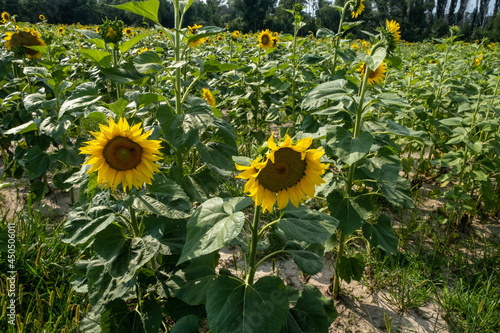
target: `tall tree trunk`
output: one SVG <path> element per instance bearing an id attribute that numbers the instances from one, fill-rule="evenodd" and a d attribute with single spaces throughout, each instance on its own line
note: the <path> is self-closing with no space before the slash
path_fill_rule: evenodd
<path id="1" fill-rule="evenodd" d="M 480 0 L 479 17 L 478 16 L 479 21 L 479 25 L 482 29 L 485 26 L 486 22 L 486 17 L 488 12 L 489 6 L 489 0 Z"/>
<path id="2" fill-rule="evenodd" d="M 457 13 L 457 23 L 459 24 L 463 24 L 464 16 L 469 0 L 461 0 L 460 3 L 459 9 Z"/>
<path id="3" fill-rule="evenodd" d="M 448 23 L 451 25 L 455 24 L 455 11 L 457 3 L 458 0 L 451 0 L 447 19 L 448 19 Z"/>
<path id="4" fill-rule="evenodd" d="M 437 0 L 436 13 L 437 18 L 444 18 L 447 1 L 448 0 Z"/>

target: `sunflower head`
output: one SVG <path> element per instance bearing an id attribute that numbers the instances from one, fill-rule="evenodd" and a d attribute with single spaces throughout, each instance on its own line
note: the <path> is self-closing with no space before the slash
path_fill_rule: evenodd
<path id="1" fill-rule="evenodd" d="M 138 54 L 142 54 L 141 53 L 146 51 L 150 51 L 153 49 L 149 49 L 149 48 L 145 46 L 146 47 L 143 47 L 138 50 L 137 51 Z"/>
<path id="2" fill-rule="evenodd" d="M 385 78 L 385 73 L 387 68 L 387 64 L 383 61 L 376 70 L 370 70 L 370 72 L 368 76 L 368 84 L 371 85 L 376 84 L 380 84 Z M 362 66 L 360 68 L 361 74 L 364 79 L 365 76 L 366 68 L 366 64 L 362 62 Z"/>
<path id="3" fill-rule="evenodd" d="M 308 149 L 312 142 L 312 138 L 305 138 L 293 145 L 291 138 L 287 135 L 282 143 L 278 148 L 272 135 L 267 142 L 270 150 L 264 158 L 258 158 L 246 166 L 236 164 L 236 168 L 243 172 L 236 177 L 248 180 L 245 186 L 245 191 L 254 201 L 256 206 L 262 206 L 264 213 L 267 209 L 271 213 L 274 205 L 277 201 L 278 209 L 284 209 L 290 201 L 296 208 L 308 198 L 313 198 L 315 194 L 315 186 L 326 182 L 320 177 L 329 166 L 320 162 L 321 157 L 325 152 L 321 149 Z"/>
<path id="4" fill-rule="evenodd" d="M 473 63 L 473 67 L 476 67 L 480 65 L 483 58 L 483 54 L 482 53 L 476 58 L 475 59 Z"/>
<path id="5" fill-rule="evenodd" d="M 129 27 L 125 28 L 122 30 L 123 34 L 124 34 L 128 37 L 132 36 L 133 32 L 134 31 L 130 28 Z"/>
<path id="6" fill-rule="evenodd" d="M 357 18 L 363 11 L 365 7 L 363 3 L 364 0 L 355 0 L 350 3 L 350 7 L 352 14 L 352 18 Z"/>
<path id="7" fill-rule="evenodd" d="M 121 184 L 124 190 L 135 188 L 141 189 L 144 183 L 151 184 L 151 180 L 154 172 L 159 172 L 158 166 L 155 162 L 161 159 L 159 150 L 160 148 L 160 141 L 156 140 L 147 140 L 153 130 L 142 134 L 141 123 L 130 127 L 126 119 L 120 118 L 116 124 L 111 117 L 108 126 L 100 124 L 100 132 L 90 132 L 96 139 L 85 142 L 86 146 L 79 149 L 81 154 L 85 154 L 90 155 L 84 164 L 92 166 L 87 173 L 91 173 L 97 171 L 97 182 L 105 188 L 110 188 L 115 189 Z"/>
<path id="8" fill-rule="evenodd" d="M 211 107 L 215 107 L 216 102 L 214 98 L 209 89 L 203 88 L 202 90 L 202 94 L 203 94 L 202 98 L 206 100 Z"/>
<path id="9" fill-rule="evenodd" d="M 29 31 L 21 30 L 14 33 L 10 32 L 6 32 L 7 37 L 3 37 L 6 41 L 5 45 L 8 50 L 13 50 L 15 55 L 21 57 L 25 55 L 31 59 L 35 58 L 38 59 L 41 57 L 41 53 L 29 48 L 31 46 L 44 46 L 46 45 L 42 39 L 40 34 L 35 30 L 27 30 Z"/>
<path id="10" fill-rule="evenodd" d="M 219 35 L 218 37 L 217 35 L 217 40 L 220 41 L 224 40 L 223 39 L 223 36 Z"/>
<path id="11" fill-rule="evenodd" d="M 279 41 L 278 37 L 273 37 L 272 40 L 272 47 L 275 48 L 277 47 L 277 44 Z"/>
<path id="12" fill-rule="evenodd" d="M 59 26 L 57 30 L 57 31 L 60 35 L 64 35 L 65 33 L 65 28 L 61 26 Z"/>
<path id="13" fill-rule="evenodd" d="M 237 40 L 239 38 L 240 34 L 240 32 L 236 30 L 236 32 L 235 30 L 232 34 L 232 38 L 233 40 Z"/>
<path id="14" fill-rule="evenodd" d="M 189 44 L 190 47 L 197 47 L 201 45 L 201 44 L 205 42 L 205 38 L 198 38 L 198 39 L 191 41 Z"/>
<path id="15" fill-rule="evenodd" d="M 39 19 L 42 21 L 44 21 L 46 19 L 44 15 L 40 14 L 42 15 L 39 15 Z"/>
<path id="16" fill-rule="evenodd" d="M 272 41 L 273 36 L 271 32 L 267 29 L 261 31 L 258 36 L 259 46 L 260 47 L 266 50 L 272 47 L 273 42 Z"/>
<path id="17" fill-rule="evenodd" d="M 392 21 L 386 20 L 386 28 L 381 30 L 382 33 L 385 38 L 387 51 L 390 53 L 395 50 L 396 45 L 400 40 L 401 36 L 400 33 L 400 24 L 393 20 L 390 20 Z"/>
<path id="18" fill-rule="evenodd" d="M 248 39 L 249 35 L 248 34 L 244 34 L 243 37 L 244 39 Z"/>
<path id="19" fill-rule="evenodd" d="M 189 26 L 188 27 L 188 32 L 191 34 L 195 34 L 197 30 L 198 29 L 204 26 L 195 24 L 193 27 Z"/>
<path id="20" fill-rule="evenodd" d="M 3 13 L 2 11 L 1 18 L 3 23 L 6 23 L 12 19 L 9 13 L 5 11 Z"/>
<path id="21" fill-rule="evenodd" d="M 123 21 L 119 20 L 112 21 L 107 18 L 100 27 L 98 32 L 103 40 L 107 43 L 112 43 L 117 44 L 123 39 L 123 35 L 124 25 Z"/>

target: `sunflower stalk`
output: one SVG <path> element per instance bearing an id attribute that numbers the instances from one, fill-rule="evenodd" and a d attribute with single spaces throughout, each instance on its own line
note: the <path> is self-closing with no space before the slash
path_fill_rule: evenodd
<path id="1" fill-rule="evenodd" d="M 334 52 L 333 69 L 332 75 L 334 75 L 336 71 L 336 66 L 338 58 L 338 54 L 337 51 L 339 46 L 340 40 L 340 35 L 342 31 L 342 27 L 345 16 L 346 10 L 347 12 L 347 8 L 351 3 L 353 1 L 347 1 L 343 8 L 342 7 L 341 16 L 338 29 L 337 36 L 335 40 Z"/>
<path id="2" fill-rule="evenodd" d="M 175 63 L 177 63 L 181 60 L 180 47 L 180 33 L 181 25 L 180 27 L 181 22 L 180 11 L 179 0 L 173 0 L 174 8 L 175 33 L 174 53 L 175 57 Z M 181 84 L 181 68 L 177 67 L 175 70 L 175 75 L 174 88 L 176 100 L 176 115 L 182 115 Z"/>
<path id="3" fill-rule="evenodd" d="M 250 227 L 251 234 L 251 238 L 249 258 L 249 264 L 247 272 L 246 283 L 248 285 L 252 285 L 253 283 L 256 270 L 257 266 L 255 265 L 257 248 L 258 243 L 259 239 L 259 229 L 258 231 L 261 209 L 260 211 L 260 206 L 256 205 L 254 211 L 254 217 L 252 225 Z"/>
<path id="4" fill-rule="evenodd" d="M 136 215 L 135 209 L 131 206 L 129 206 L 130 219 L 132 230 L 132 234 L 136 237 L 140 236 L 140 231 L 137 220 Z"/>

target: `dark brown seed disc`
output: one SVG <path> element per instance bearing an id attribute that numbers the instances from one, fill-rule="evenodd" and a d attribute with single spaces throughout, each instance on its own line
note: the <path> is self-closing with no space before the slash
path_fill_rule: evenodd
<path id="1" fill-rule="evenodd" d="M 306 160 L 301 160 L 301 154 L 290 148 L 281 148 L 275 152 L 275 163 L 269 160 L 266 166 L 262 169 L 257 177 L 260 185 L 269 190 L 276 193 L 284 189 L 286 189 L 295 185 L 303 178 L 306 167 Z"/>
<path id="2" fill-rule="evenodd" d="M 140 164 L 143 151 L 142 147 L 138 144 L 128 138 L 120 136 L 117 136 L 110 140 L 106 145 L 103 150 L 103 156 L 108 165 L 112 168 L 119 171 L 125 171 L 133 169 Z"/>

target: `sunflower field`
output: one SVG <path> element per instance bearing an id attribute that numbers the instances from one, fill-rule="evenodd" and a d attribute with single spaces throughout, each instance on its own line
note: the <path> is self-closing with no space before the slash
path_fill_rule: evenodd
<path id="1" fill-rule="evenodd" d="M 113 7 L 142 16 L 150 28 L 128 27 L 122 21 L 106 19 L 98 26 L 48 24 L 42 14 L 38 24 L 17 22 L 13 13 L 2 12 L 0 59 L 0 332 L 246 332 L 500 332 L 500 49 L 487 39 L 471 44 L 460 41 L 457 27 L 451 27 L 448 38 L 413 44 L 402 41 L 400 23 L 390 19 L 376 31 L 364 31 L 366 39 L 351 39 L 348 31 L 362 23 L 364 0 L 350 0 L 342 7 L 334 6 L 342 17 L 337 31 L 322 28 L 306 37 L 297 37 L 304 25 L 300 3 L 287 11 L 294 19 L 293 34 L 265 30 L 250 34 L 213 26 L 183 26 L 183 18 L 193 1 L 174 0 L 175 27 L 163 27 L 158 20 L 159 0 L 124 3 Z"/>

